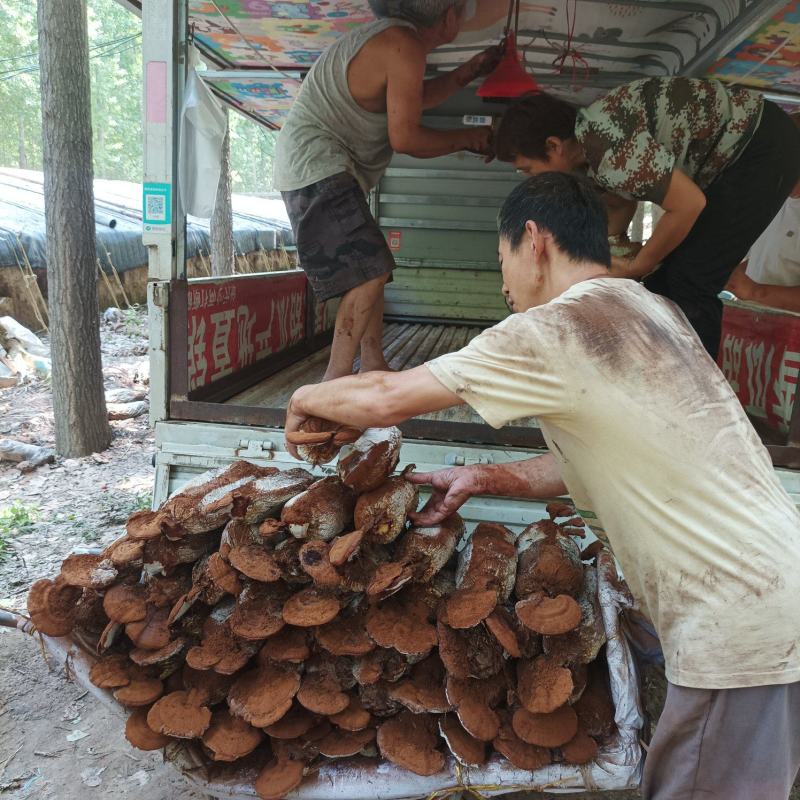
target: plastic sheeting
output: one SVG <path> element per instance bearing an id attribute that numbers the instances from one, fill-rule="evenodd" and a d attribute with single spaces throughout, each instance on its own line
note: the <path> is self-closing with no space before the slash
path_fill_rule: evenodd
<path id="1" fill-rule="evenodd" d="M 185 85 L 184 101 L 180 117 L 179 174 L 179 185 L 183 206 L 187 213 L 207 220 L 213 213 L 221 169 L 221 154 L 227 126 L 227 111 L 201 79 L 193 65 L 188 72 Z"/>
<path id="2" fill-rule="evenodd" d="M 46 244 L 42 172 L 8 169 L 0 169 L 0 268 L 24 264 L 26 256 L 34 269 L 46 269 Z M 111 261 L 119 273 L 147 264 L 147 253 L 141 238 L 141 184 L 97 179 L 94 184 L 97 255 L 105 270 L 110 271 Z M 234 245 L 237 254 L 292 245 L 294 240 L 281 200 L 234 195 Z M 186 238 L 186 258 L 210 253 L 209 221 L 190 217 L 187 221 Z"/>
<path id="3" fill-rule="evenodd" d="M 595 762 L 580 767 L 557 763 L 532 772 L 516 769 L 497 754 L 482 768 L 461 768 L 451 758 L 444 772 L 428 777 L 417 776 L 392 764 L 363 758 L 346 759 L 326 763 L 317 771 L 307 777 L 299 788 L 286 796 L 292 800 L 411 800 L 415 798 L 442 799 L 462 789 L 471 789 L 485 797 L 496 796 L 515 791 L 546 791 L 552 793 L 570 793 L 620 790 L 637 787 L 641 781 L 642 753 L 639 737 L 644 721 L 634 657 L 620 627 L 620 611 L 631 606 L 632 600 L 624 584 L 619 580 L 613 558 L 605 552 L 600 554 L 598 566 L 598 592 L 608 641 L 606 649 L 617 732 L 601 749 Z M 184 775 L 190 784 L 206 795 L 227 800 L 250 800 L 257 797 L 253 783 L 265 757 L 258 753 L 235 764 L 206 767 L 196 746 L 190 743 L 176 743 L 166 748 L 165 755 Z M 46 649 L 64 664 L 69 676 L 121 715 L 125 712 L 108 691 L 96 689 L 87 678 L 96 656 L 72 640 L 43 637 Z"/>

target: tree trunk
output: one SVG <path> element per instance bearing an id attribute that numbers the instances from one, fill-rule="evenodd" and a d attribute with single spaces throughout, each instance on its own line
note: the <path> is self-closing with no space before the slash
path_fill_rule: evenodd
<path id="1" fill-rule="evenodd" d="M 228 120 L 221 155 L 221 169 L 213 213 L 210 223 L 211 247 L 211 269 L 212 275 L 234 275 L 234 252 L 230 161 L 230 124 Z"/>
<path id="2" fill-rule="evenodd" d="M 105 449 L 110 444 L 111 432 L 106 416 L 100 347 L 93 184 L 91 113 L 86 9 L 85 0 L 38 0 L 38 32 L 42 109 L 44 190 L 47 236 L 47 271 L 50 317 L 53 401 L 57 451 L 67 457 L 81 456 Z"/>
<path id="3" fill-rule="evenodd" d="M 25 146 L 25 131 L 23 114 L 21 112 L 18 116 L 18 161 L 20 169 L 27 169 L 28 167 L 27 156 Z"/>

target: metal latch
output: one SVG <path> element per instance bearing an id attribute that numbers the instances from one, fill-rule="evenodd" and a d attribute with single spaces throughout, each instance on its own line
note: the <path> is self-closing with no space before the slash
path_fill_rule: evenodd
<path id="1" fill-rule="evenodd" d="M 237 451 L 237 456 L 248 458 L 249 457 L 261 459 L 272 459 L 274 447 L 273 442 L 266 440 L 253 440 L 241 439 Z"/>
<path id="2" fill-rule="evenodd" d="M 448 466 L 464 466 L 468 464 L 493 464 L 494 462 L 493 456 L 489 453 L 485 453 L 469 459 L 469 462 L 465 455 L 457 453 L 447 453 L 444 458 L 444 464 Z"/>

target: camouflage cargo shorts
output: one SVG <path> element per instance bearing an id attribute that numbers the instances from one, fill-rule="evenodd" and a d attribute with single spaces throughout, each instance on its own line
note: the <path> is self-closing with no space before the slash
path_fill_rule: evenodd
<path id="1" fill-rule="evenodd" d="M 368 281 L 391 273 L 395 266 L 394 258 L 378 225 L 370 212 L 365 195 L 355 178 L 347 173 L 342 172 L 300 189 L 281 192 L 295 237 L 300 265 L 306 274 L 317 298 L 321 301 L 337 297 Z"/>

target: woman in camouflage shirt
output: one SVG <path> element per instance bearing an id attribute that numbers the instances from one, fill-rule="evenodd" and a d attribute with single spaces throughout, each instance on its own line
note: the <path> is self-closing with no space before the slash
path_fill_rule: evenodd
<path id="1" fill-rule="evenodd" d="M 633 259 L 614 259 L 612 274 L 622 278 L 645 279 L 646 287 L 677 302 L 713 357 L 717 356 L 723 307 L 718 297 L 731 273 L 780 208 L 800 175 L 800 132 L 781 109 L 752 91 L 726 87 L 718 81 L 677 77 L 640 80 L 621 86 L 582 110 L 547 94 L 526 95 L 507 110 L 496 134 L 495 147 L 498 158 L 514 163 L 519 170 L 531 175 L 546 171 L 585 171 L 606 195 L 610 212 L 632 201 L 653 201 L 665 211 L 648 242 Z"/>

